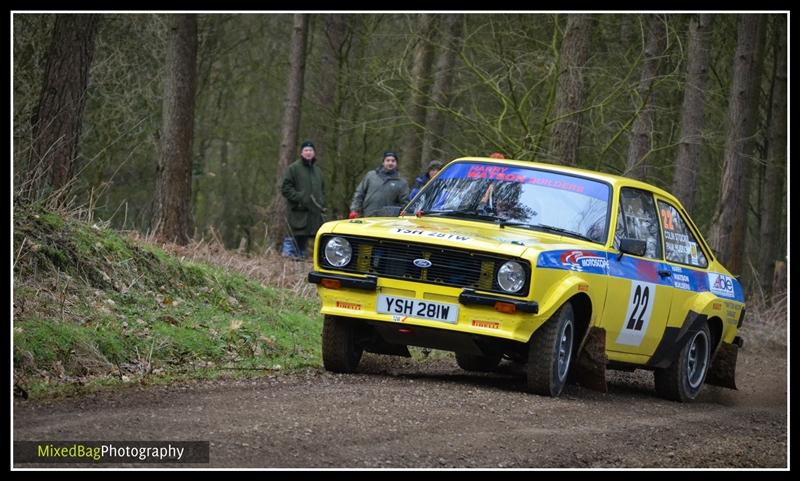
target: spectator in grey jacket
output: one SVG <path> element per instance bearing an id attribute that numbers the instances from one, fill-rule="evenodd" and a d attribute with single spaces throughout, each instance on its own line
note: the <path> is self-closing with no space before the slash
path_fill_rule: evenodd
<path id="1" fill-rule="evenodd" d="M 374 170 L 369 171 L 357 187 L 351 205 L 351 211 L 349 217 L 351 219 L 362 216 L 367 217 L 380 215 L 384 207 L 391 206 L 402 206 L 408 201 L 409 189 L 408 183 L 398 173 L 397 166 L 399 158 L 397 152 L 389 151 L 383 153 L 383 164 Z"/>

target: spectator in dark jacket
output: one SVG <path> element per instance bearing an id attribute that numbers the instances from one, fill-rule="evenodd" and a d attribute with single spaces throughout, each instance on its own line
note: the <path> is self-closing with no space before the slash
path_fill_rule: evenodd
<path id="1" fill-rule="evenodd" d="M 399 176 L 397 168 L 399 158 L 396 152 L 388 151 L 384 152 L 382 165 L 376 169 L 369 171 L 357 187 L 351 205 L 351 210 L 349 218 L 376 216 L 381 215 L 385 206 L 401 206 L 408 202 L 409 187 L 406 180 Z"/>
<path id="2" fill-rule="evenodd" d="M 281 190 L 282 194 L 288 201 L 289 214 L 287 219 L 292 231 L 296 249 L 295 256 L 301 258 L 305 257 L 307 241 L 314 238 L 318 229 L 323 222 L 323 215 L 325 211 L 324 186 L 321 169 L 316 164 L 315 146 L 311 141 L 306 141 L 301 146 L 301 156 L 287 168 L 283 181 Z"/>
<path id="3" fill-rule="evenodd" d="M 422 187 L 424 187 L 430 179 L 438 173 L 442 166 L 442 162 L 437 160 L 433 160 L 429 163 L 425 172 L 416 178 L 414 187 L 409 195 L 409 199 L 413 199 Z"/>

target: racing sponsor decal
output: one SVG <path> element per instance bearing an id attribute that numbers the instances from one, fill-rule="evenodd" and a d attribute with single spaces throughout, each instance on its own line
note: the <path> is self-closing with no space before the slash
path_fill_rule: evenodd
<path id="1" fill-rule="evenodd" d="M 436 238 L 441 239 L 460 241 L 469 241 L 471 238 L 460 234 L 431 231 L 427 231 L 420 229 L 410 229 L 398 227 L 395 229 L 395 233 L 400 234 L 412 235 Z"/>
<path id="2" fill-rule="evenodd" d="M 568 267 L 571 270 L 583 272 L 584 268 L 598 268 L 605 272 L 608 266 L 608 260 L 603 256 L 578 250 L 576 251 L 567 251 L 562 254 L 560 258 L 561 264 Z"/>
<path id="3" fill-rule="evenodd" d="M 619 344 L 634 346 L 639 346 L 644 338 L 652 313 L 656 292 L 656 284 L 633 281 L 631 284 L 631 289 L 628 307 L 622 329 L 615 342 Z"/>
<path id="4" fill-rule="evenodd" d="M 472 325 L 476 327 L 486 328 L 491 329 L 499 329 L 501 323 L 497 322 L 480 320 L 472 320 Z"/>
<path id="5" fill-rule="evenodd" d="M 361 311 L 363 307 L 359 304 L 346 302 L 337 300 L 336 303 L 336 307 L 339 308 L 351 310 Z"/>
<path id="6" fill-rule="evenodd" d="M 609 194 L 609 187 L 605 184 L 592 180 L 560 173 L 514 166 L 504 166 L 470 163 L 458 163 L 450 166 L 440 175 L 438 179 L 485 179 L 535 185 L 555 189 L 569 191 L 607 201 Z"/>
<path id="7" fill-rule="evenodd" d="M 741 307 L 738 304 L 730 302 L 725 302 L 725 314 L 730 324 L 737 324 Z"/>
<path id="8" fill-rule="evenodd" d="M 716 273 L 708 273 L 709 286 L 709 290 L 716 295 L 727 298 L 736 298 L 734 286 L 734 281 L 731 277 Z"/>
<path id="9" fill-rule="evenodd" d="M 692 286 L 693 279 L 689 272 L 684 272 L 683 268 L 676 266 L 671 266 L 672 273 L 671 277 L 673 282 L 673 286 L 676 288 L 692 291 L 697 290 Z"/>
<path id="10" fill-rule="evenodd" d="M 598 251 L 576 250 L 568 250 L 564 251 L 551 251 L 542 253 L 539 257 L 537 263 L 537 267 L 546 268 L 564 269 L 573 271 L 597 274 L 606 274 L 608 267 L 608 260 L 605 253 Z"/>

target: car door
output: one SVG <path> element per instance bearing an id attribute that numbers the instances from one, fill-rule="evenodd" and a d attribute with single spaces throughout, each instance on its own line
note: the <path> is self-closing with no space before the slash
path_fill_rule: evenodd
<path id="1" fill-rule="evenodd" d="M 613 246 L 618 249 L 620 238 L 632 238 L 646 241 L 647 247 L 644 257 L 629 254 L 609 256 L 609 281 L 604 326 L 606 330 L 606 345 L 608 351 L 633 355 L 622 360 L 633 362 L 645 362 L 658 346 L 667 324 L 673 293 L 670 267 L 663 262 L 663 242 L 659 218 L 653 193 L 643 190 L 625 187 L 620 189 L 614 242 Z"/>
<path id="2" fill-rule="evenodd" d="M 682 326 L 688 313 L 690 304 L 698 292 L 705 290 L 708 266 L 708 260 L 703 248 L 684 217 L 677 207 L 667 200 L 656 195 L 660 219 L 661 218 L 665 249 L 665 259 L 672 273 L 670 277 L 674 290 L 668 325 L 675 327 Z"/>

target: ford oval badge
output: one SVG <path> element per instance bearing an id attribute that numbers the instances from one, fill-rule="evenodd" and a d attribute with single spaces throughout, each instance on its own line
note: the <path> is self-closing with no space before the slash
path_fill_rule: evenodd
<path id="1" fill-rule="evenodd" d="M 420 258 L 413 260 L 413 264 L 418 267 L 423 269 L 428 268 L 432 266 L 432 264 L 429 260 L 421 258 Z"/>

